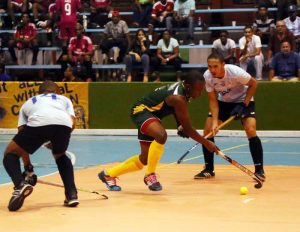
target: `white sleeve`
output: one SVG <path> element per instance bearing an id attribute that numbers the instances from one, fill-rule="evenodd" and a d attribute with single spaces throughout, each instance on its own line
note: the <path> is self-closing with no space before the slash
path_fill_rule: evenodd
<path id="1" fill-rule="evenodd" d="M 73 105 L 70 99 L 66 97 L 65 96 L 66 102 L 67 104 L 66 109 L 70 116 L 76 117 L 75 116 L 75 114 Z"/>
<path id="2" fill-rule="evenodd" d="M 245 85 L 248 83 L 251 78 L 251 75 L 247 72 L 241 68 L 236 66 L 235 73 L 237 77 L 237 81 L 242 84 Z"/>
<path id="3" fill-rule="evenodd" d="M 18 123 L 18 127 L 23 126 L 21 125 L 26 125 L 28 122 L 28 115 L 27 117 L 25 110 L 26 112 L 26 106 L 28 105 L 28 101 L 24 103 L 21 108 L 19 112 Z"/>
<path id="4" fill-rule="evenodd" d="M 239 42 L 239 46 L 242 51 L 245 47 L 245 44 L 243 40 L 244 37 L 240 38 Z"/>
<path id="5" fill-rule="evenodd" d="M 209 70 L 207 70 L 204 74 L 205 81 L 206 85 L 205 83 L 206 90 L 208 93 L 211 92 L 215 91 L 214 90 L 213 84 L 211 82 L 212 78 L 210 72 L 209 74 Z"/>
<path id="6" fill-rule="evenodd" d="M 212 46 L 214 49 L 217 49 L 217 40 L 214 40 Z"/>
<path id="7" fill-rule="evenodd" d="M 160 39 L 157 44 L 157 48 L 158 48 L 162 49 L 163 41 L 164 40 Z"/>
<path id="8" fill-rule="evenodd" d="M 261 40 L 259 36 L 255 36 L 254 39 L 255 48 L 261 48 L 262 47 Z"/>
<path id="9" fill-rule="evenodd" d="M 230 44 L 230 48 L 236 48 L 236 45 L 234 40 L 230 39 L 229 42 L 230 40 L 229 46 Z"/>

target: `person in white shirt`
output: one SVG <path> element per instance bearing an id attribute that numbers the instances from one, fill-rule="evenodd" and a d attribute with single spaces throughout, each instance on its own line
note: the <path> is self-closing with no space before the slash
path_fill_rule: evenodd
<path id="1" fill-rule="evenodd" d="M 220 38 L 213 41 L 213 46 L 212 51 L 213 53 L 216 52 L 222 55 L 226 64 L 235 64 L 236 60 L 235 55 L 236 50 L 236 46 L 235 41 L 229 38 L 228 37 L 228 31 L 224 30 L 220 32 Z"/>
<path id="2" fill-rule="evenodd" d="M 296 5 L 290 5 L 288 9 L 289 9 L 289 17 L 285 18 L 284 21 L 287 28 L 294 36 L 295 38 L 296 47 L 296 51 L 299 52 L 300 50 L 300 17 L 298 16 L 297 15 L 297 11 L 298 9 Z"/>
<path id="3" fill-rule="evenodd" d="M 264 59 L 263 60 L 263 55 L 261 51 L 262 44 L 261 43 L 260 37 L 256 35 L 254 35 L 253 28 L 250 26 L 245 26 L 244 31 L 244 36 L 239 40 L 239 44 L 241 55 L 239 60 L 240 62 L 240 67 L 245 70 L 247 70 L 248 66 L 253 65 L 255 69 L 256 73 L 256 79 L 258 80 L 262 80 L 262 71 Z"/>
<path id="4" fill-rule="evenodd" d="M 34 173 L 33 167 L 30 161 L 29 154 L 33 154 L 44 144 L 49 141 L 48 146 L 52 151 L 54 157 L 65 188 L 65 198 L 64 205 L 68 207 L 76 207 L 79 203 L 74 178 L 73 167 L 71 161 L 65 154 L 68 147 L 71 134 L 75 124 L 75 115 L 72 102 L 66 97 L 58 94 L 60 90 L 57 84 L 51 81 L 46 81 L 39 86 L 39 95 L 32 97 L 23 104 L 20 110 L 18 124 L 18 132 L 6 148 L 4 154 L 3 163 L 6 171 L 11 178 L 15 187 L 8 206 L 9 211 L 18 211 L 22 206 L 26 197 L 32 193 L 33 187 L 37 182 L 37 177 Z M 20 165 L 20 158 L 22 158 L 24 165 L 24 172 L 22 173 Z"/>
<path id="5" fill-rule="evenodd" d="M 222 56 L 217 53 L 213 53 L 207 58 L 208 69 L 204 74 L 209 100 L 210 111 L 204 127 L 204 136 L 211 132 L 215 135 L 217 132 L 217 126 L 228 119 L 230 116 L 235 115 L 235 118 L 241 120 L 243 126 L 249 141 L 250 150 L 255 168 L 255 173 L 258 178 L 263 181 L 265 180 L 265 175 L 263 167 L 263 148 L 260 140 L 256 133 L 256 118 L 254 97 L 257 86 L 257 81 L 248 73 L 239 67 L 231 64 L 225 64 Z M 203 146 L 203 151 L 205 163 L 205 169 L 193 177 L 196 179 L 205 179 L 215 177 L 214 166 L 214 155 Z M 214 136 L 208 139 L 214 142 Z"/>

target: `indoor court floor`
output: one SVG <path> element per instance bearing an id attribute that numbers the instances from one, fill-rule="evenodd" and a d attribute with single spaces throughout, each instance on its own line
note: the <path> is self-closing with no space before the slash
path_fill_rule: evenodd
<path id="1" fill-rule="evenodd" d="M 64 193 L 63 188 L 38 183 L 33 192 L 26 200 L 22 208 L 16 212 L 9 212 L 7 207 L 12 191 L 12 185 L 1 163 L 0 168 L 0 212 L 2 220 L 0 231 L 107 231 L 134 232 L 163 231 L 205 231 L 209 232 L 220 231 L 270 231 L 274 232 L 283 230 L 289 232 L 300 231 L 300 221 L 299 217 L 300 207 L 299 193 L 300 189 L 300 139 L 296 137 L 292 138 L 260 137 L 263 143 L 265 170 L 267 179 L 261 189 L 254 189 L 254 183 L 250 177 L 218 156 L 215 156 L 215 165 L 216 177 L 209 180 L 194 180 L 193 176 L 201 170 L 203 165 L 203 159 L 201 146 L 196 147 L 186 158 L 182 164 L 175 163 L 181 155 L 194 145 L 194 141 L 170 136 L 165 147 L 165 151 L 157 172 L 158 178 L 164 189 L 159 192 L 150 192 L 143 182 L 143 171 L 126 174 L 119 178 L 118 184 L 122 186 L 122 192 L 109 192 L 97 176 L 98 172 L 126 159 L 130 156 L 139 152 L 139 145 L 135 136 L 99 136 L 73 135 L 71 141 L 68 152 L 74 164 L 77 187 L 83 190 L 94 191 L 107 195 L 109 199 L 105 199 L 100 195 L 79 190 L 80 205 L 76 208 L 63 208 Z M 248 141 L 243 135 L 239 137 L 217 137 L 216 142 L 226 155 L 253 170 L 252 160 L 249 152 Z M 37 153 L 31 156 L 36 172 L 41 180 L 57 184 L 61 184 L 57 169 L 49 151 L 45 148 L 41 148 Z M 0 135 L 1 161 L 4 149 L 13 135 Z M 246 186 L 249 190 L 248 195 L 240 195 L 240 186 Z"/>

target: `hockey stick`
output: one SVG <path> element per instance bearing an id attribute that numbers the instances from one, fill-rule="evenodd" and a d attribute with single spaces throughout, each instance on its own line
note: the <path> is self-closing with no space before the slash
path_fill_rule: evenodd
<path id="1" fill-rule="evenodd" d="M 218 151 L 217 154 L 218 155 L 228 162 L 236 167 L 248 175 L 255 181 L 258 182 L 253 186 L 258 189 L 262 187 L 262 182 L 265 180 L 263 180 L 247 168 L 241 164 L 227 156 L 221 151 Z"/>
<path id="2" fill-rule="evenodd" d="M 103 197 L 103 199 L 109 199 L 107 195 L 103 194 L 98 193 L 100 192 L 88 190 L 79 188 L 76 189 L 79 191 L 89 193 L 95 194 L 99 195 Z M 60 184 L 50 182 L 41 180 L 38 179 L 37 182 L 41 184 L 52 186 L 64 188 L 64 186 Z"/>
<path id="3" fill-rule="evenodd" d="M 197 143 L 194 145 L 188 150 L 178 159 L 177 164 L 180 164 L 186 156 L 200 144 L 201 143 Z M 222 128 L 230 122 L 235 118 L 235 115 L 233 115 L 224 122 L 217 127 L 218 130 Z M 204 137 L 206 139 L 210 137 L 213 133 L 211 132 Z"/>

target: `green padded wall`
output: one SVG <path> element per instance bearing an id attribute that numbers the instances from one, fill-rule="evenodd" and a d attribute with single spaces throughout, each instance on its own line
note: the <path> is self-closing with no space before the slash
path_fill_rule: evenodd
<path id="1" fill-rule="evenodd" d="M 105 129 L 124 129 L 135 128 L 129 117 L 129 110 L 133 102 L 140 97 L 146 94 L 157 87 L 168 83 L 91 83 L 89 91 L 90 113 L 89 119 L 90 128 Z M 278 83 L 260 82 L 255 96 L 258 122 L 257 125 L 258 130 L 300 130 L 300 124 L 298 120 L 300 119 L 300 83 Z M 208 101 L 206 91 L 202 97 L 190 103 L 190 112 L 193 124 L 197 128 L 202 128 L 208 111 Z M 175 122 L 171 116 L 162 121 L 167 128 L 175 128 Z M 239 121 L 235 121 L 226 127 L 226 129 L 242 129 L 241 125 Z"/>

